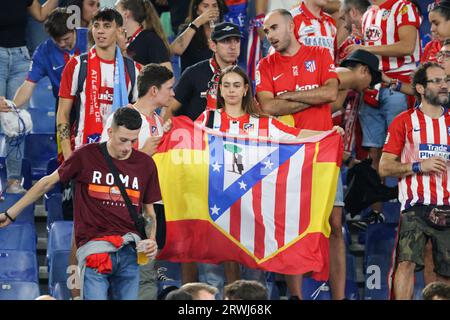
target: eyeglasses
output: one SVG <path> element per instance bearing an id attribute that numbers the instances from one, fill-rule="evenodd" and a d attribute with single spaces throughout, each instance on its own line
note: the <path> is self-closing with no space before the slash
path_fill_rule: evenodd
<path id="1" fill-rule="evenodd" d="M 439 62 L 444 60 L 445 59 L 449 59 L 450 57 L 450 51 L 446 50 L 444 51 L 440 51 L 436 54 L 436 58 Z"/>
<path id="2" fill-rule="evenodd" d="M 450 82 L 450 77 L 443 77 L 439 78 L 436 78 L 425 81 L 428 83 L 432 83 L 437 85 L 448 84 L 446 83 Z"/>

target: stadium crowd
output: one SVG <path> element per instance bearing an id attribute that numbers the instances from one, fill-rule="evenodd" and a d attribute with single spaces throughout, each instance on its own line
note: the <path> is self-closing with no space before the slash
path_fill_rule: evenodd
<path id="1" fill-rule="evenodd" d="M 129 0 L 105 1 L 94 0 L 62 1 L 15 0 L 3 3 L 0 15 L 0 124 L 5 133 L 7 185 L 2 187 L 4 194 L 26 194 L 0 215 L 0 229 L 12 225 L 22 210 L 59 183 L 67 195 L 61 203 L 64 219 L 75 221 L 70 262 L 80 267 L 81 286 L 70 291 L 74 299 L 158 299 L 179 300 L 224 298 L 268 300 L 267 272 L 249 268 L 231 260 L 218 265 L 193 262 L 181 262 L 181 287 L 158 292 L 157 252 L 165 243 L 164 211 L 156 166 L 152 158 L 163 138 L 173 127 L 173 117 L 185 116 L 203 127 L 230 134 L 295 141 L 333 130 L 343 136 L 342 172 L 364 167 L 380 181 L 378 190 L 369 190 L 370 180 L 358 189 L 339 175 L 334 203 L 329 219 L 329 283 L 333 300 L 346 299 L 346 247 L 343 226 L 350 223 L 361 229 L 396 219 L 383 212 L 383 201 L 398 198 L 400 205 L 396 243 L 393 249 L 392 299 L 413 299 L 415 272 L 424 269 L 425 285 L 438 281 L 439 295 L 447 299 L 450 281 L 450 111 L 450 0 L 426 1 L 426 6 L 414 0 Z M 39 80 L 49 77 L 55 99 L 56 129 L 59 169 L 37 181 L 29 191 L 24 188 L 21 169 L 25 140 L 7 132 L 9 113 L 17 116 L 27 128 L 31 126 L 19 110 L 26 110 Z M 27 14 L 43 23 L 47 36 L 31 53 L 27 47 Z M 302 283 L 308 275 L 278 275 L 285 281 L 291 300 L 303 300 Z M 103 195 L 113 175 L 121 201 L 104 201 Z M 383 184 L 387 176 L 399 179 L 393 196 L 386 198 L 387 189 Z M 375 197 L 360 210 L 351 210 L 369 193 Z M 135 212 L 142 212 L 142 220 Z"/>

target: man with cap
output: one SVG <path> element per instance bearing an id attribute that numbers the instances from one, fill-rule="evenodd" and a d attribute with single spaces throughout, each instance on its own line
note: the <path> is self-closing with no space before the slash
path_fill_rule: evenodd
<path id="1" fill-rule="evenodd" d="M 358 111 L 363 90 L 376 85 L 381 81 L 381 73 L 378 69 L 379 60 L 377 56 L 364 50 L 357 50 L 352 53 L 342 61 L 341 66 L 336 69 L 339 79 L 339 87 L 338 98 L 333 104 L 333 112 L 341 111 L 344 116 L 344 127 L 345 131 L 344 140 L 344 164 L 348 166 L 352 163 L 353 159 L 362 159 L 367 157 L 367 152 L 361 147 L 362 139 L 362 135 L 360 125 L 358 118 Z"/>
<path id="2" fill-rule="evenodd" d="M 187 68 L 183 73 L 175 89 L 175 96 L 163 118 L 168 119 L 173 114 L 187 116 L 193 120 L 197 119 L 205 109 L 216 109 L 216 96 L 218 81 L 221 70 L 229 66 L 236 64 L 240 53 L 241 33 L 238 26 L 232 23 L 226 22 L 216 24 L 211 34 L 211 48 L 214 53 L 212 57 Z"/>

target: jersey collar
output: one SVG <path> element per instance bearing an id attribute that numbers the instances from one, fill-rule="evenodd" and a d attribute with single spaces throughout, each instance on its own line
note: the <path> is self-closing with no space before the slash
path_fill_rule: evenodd
<path id="1" fill-rule="evenodd" d="M 306 16 L 310 19 L 316 19 L 320 20 L 324 19 L 324 17 L 323 10 L 320 11 L 320 17 L 317 17 L 311 13 L 311 11 L 306 7 L 305 2 L 302 2 L 301 7 L 301 9 Z"/>

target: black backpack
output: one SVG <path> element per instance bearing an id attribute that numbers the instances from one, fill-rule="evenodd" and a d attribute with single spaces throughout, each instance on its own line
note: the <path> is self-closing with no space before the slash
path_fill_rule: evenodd
<path id="1" fill-rule="evenodd" d="M 372 159 L 369 158 L 364 160 L 348 170 L 347 177 L 347 184 L 348 188 L 345 197 L 345 209 L 353 216 L 357 214 L 372 204 L 378 202 L 385 202 L 398 197 L 398 187 L 388 187 L 381 182 L 381 179 L 376 170 L 371 167 Z"/>

